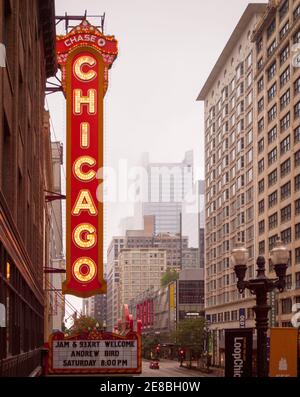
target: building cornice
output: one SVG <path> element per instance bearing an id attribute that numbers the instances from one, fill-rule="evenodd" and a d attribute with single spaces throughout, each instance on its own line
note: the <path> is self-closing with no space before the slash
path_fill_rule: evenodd
<path id="1" fill-rule="evenodd" d="M 261 14 L 265 12 L 267 5 L 263 3 L 250 3 L 247 7 L 230 37 L 226 45 L 218 59 L 209 76 L 201 90 L 197 98 L 197 101 L 201 101 L 205 100 L 212 86 L 214 85 L 217 78 L 221 72 L 224 67 L 224 65 L 237 44 L 250 21 L 252 17 L 256 14 Z"/>

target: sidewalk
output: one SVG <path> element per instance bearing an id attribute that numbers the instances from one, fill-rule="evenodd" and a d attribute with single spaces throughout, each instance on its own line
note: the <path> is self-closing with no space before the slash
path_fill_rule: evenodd
<path id="1" fill-rule="evenodd" d="M 199 372 L 206 373 L 212 375 L 216 377 L 224 377 L 224 368 L 213 367 L 209 367 L 209 369 L 208 369 L 204 367 L 199 367 L 197 361 L 192 361 L 191 365 L 191 367 L 189 362 L 185 362 L 183 363 L 183 367 L 195 370 L 198 370 Z"/>

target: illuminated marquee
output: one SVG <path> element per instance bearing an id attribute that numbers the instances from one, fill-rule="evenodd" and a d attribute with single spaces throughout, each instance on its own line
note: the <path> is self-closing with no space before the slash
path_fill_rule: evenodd
<path id="1" fill-rule="evenodd" d="M 67 239 L 66 268 L 67 278 L 63 285 L 63 293 L 86 297 L 106 292 L 106 284 L 103 278 L 103 200 L 96 195 L 98 185 L 101 181 L 96 178 L 97 170 L 103 168 L 103 100 L 108 84 L 108 71 L 117 55 L 117 43 L 113 36 L 105 36 L 85 20 L 68 34 L 57 38 L 57 46 L 58 62 L 62 71 L 62 84 L 66 95 L 67 105 L 67 209 L 66 216 L 67 220 L 66 235 Z"/>
<path id="2" fill-rule="evenodd" d="M 112 373 L 129 374 L 141 372 L 141 336 L 135 332 L 129 332 L 123 336 L 110 333 L 105 333 L 94 331 L 66 338 L 63 333 L 55 333 L 50 336 L 49 345 L 49 356 L 47 362 L 47 372 L 50 374 L 84 374 L 103 373 L 107 374 Z"/>

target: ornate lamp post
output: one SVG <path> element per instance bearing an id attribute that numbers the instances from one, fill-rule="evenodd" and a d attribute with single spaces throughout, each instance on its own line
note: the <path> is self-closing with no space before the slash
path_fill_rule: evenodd
<path id="1" fill-rule="evenodd" d="M 251 293 L 256 296 L 256 305 L 253 309 L 256 315 L 257 343 L 257 377 L 268 377 L 267 350 L 267 341 L 268 319 L 268 314 L 270 307 L 267 303 L 267 294 L 277 288 L 281 293 L 285 287 L 285 278 L 289 256 L 289 252 L 280 239 L 276 241 L 275 247 L 271 250 L 270 255 L 277 278 L 273 279 L 267 278 L 265 274 L 265 259 L 262 255 L 257 258 L 257 278 L 245 281 L 245 277 L 247 268 L 247 262 L 249 257 L 248 250 L 239 242 L 232 252 L 232 261 L 237 278 L 237 287 L 240 293 L 243 293 L 245 289 L 249 289 Z"/>

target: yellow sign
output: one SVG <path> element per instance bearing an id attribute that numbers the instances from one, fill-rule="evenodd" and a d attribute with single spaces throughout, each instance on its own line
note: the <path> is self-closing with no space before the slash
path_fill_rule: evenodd
<path id="1" fill-rule="evenodd" d="M 298 339 L 298 329 L 292 328 L 272 328 L 270 331 L 270 362 L 269 377 L 297 377 L 297 367 L 298 351 L 297 353 L 298 345 L 297 347 Z"/>

